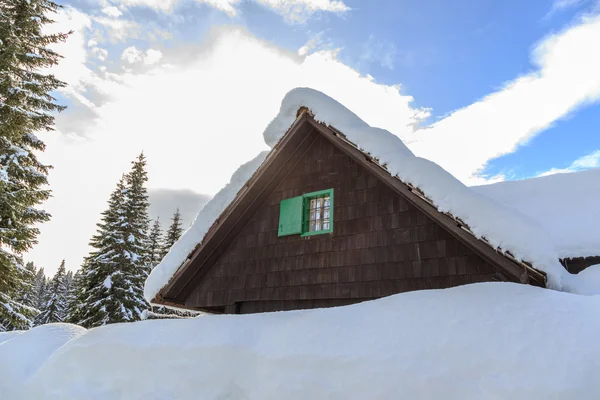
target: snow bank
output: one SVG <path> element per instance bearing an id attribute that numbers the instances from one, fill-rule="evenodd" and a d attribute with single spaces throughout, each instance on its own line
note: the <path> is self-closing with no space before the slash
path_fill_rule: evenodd
<path id="1" fill-rule="evenodd" d="M 551 237 L 561 258 L 599 256 L 600 252 L 600 169 L 561 174 L 517 181 L 509 181 L 483 186 L 473 187 L 474 190 L 518 211 L 537 221 Z"/>
<path id="2" fill-rule="evenodd" d="M 75 325 L 65 324 L 46 324 L 18 334 L 8 335 L 8 340 L 4 341 L 0 338 L 0 384 L 0 399 L 20 399 L 20 389 L 16 384 L 20 383 L 24 384 L 35 374 L 42 364 L 46 363 L 54 352 L 66 343 L 84 333 L 86 329 Z"/>
<path id="3" fill-rule="evenodd" d="M 569 275 L 567 281 L 564 286 L 564 291 L 585 295 L 600 295 L 600 264 L 598 265 L 591 266 L 575 275 Z"/>
<path id="4" fill-rule="evenodd" d="M 413 399 L 420 398 L 471 399 L 600 399 L 600 382 L 596 377 L 600 364 L 599 319 L 600 297 L 575 295 L 510 283 L 486 283 L 443 290 L 410 292 L 356 305 L 338 308 L 248 315 L 208 316 L 186 320 L 157 320 L 107 326 L 90 330 L 67 343 L 50 355 L 44 343 L 54 341 L 54 331 L 37 329 L 22 334 L 0 346 L 7 346 L 13 354 L 9 359 L 0 354 L 0 398 L 37 399 L 287 399 Z M 43 365 L 28 378 L 13 373 L 15 362 L 34 357 Z M 44 347 L 43 354 L 35 354 L 38 347 Z"/>
<path id="5" fill-rule="evenodd" d="M 158 266 L 153 270 L 145 282 L 144 293 L 145 300 L 150 303 L 162 287 L 166 285 L 178 269 L 190 254 L 201 241 L 208 230 L 228 205 L 232 202 L 239 191 L 259 167 L 267 156 L 268 152 L 261 152 L 257 157 L 243 165 L 234 173 L 229 183 L 216 194 L 202 209 L 189 229 L 185 231 L 181 237 L 174 245 Z"/>
<path id="6" fill-rule="evenodd" d="M 289 92 L 284 98 L 278 115 L 267 127 L 264 133 L 265 142 L 272 147 L 277 143 L 295 121 L 298 109 L 304 106 L 310 109 L 317 121 L 337 128 L 361 149 L 371 154 L 394 175 L 420 189 L 443 212 L 448 212 L 463 220 L 477 237 L 486 239 L 494 246 L 510 252 L 518 259 L 529 261 L 538 269 L 546 272 L 548 276 L 548 286 L 560 290 L 567 272 L 559 262 L 559 255 L 551 238 L 540 225 L 526 216 L 509 207 L 503 206 L 491 199 L 467 187 L 435 163 L 414 155 L 398 137 L 383 129 L 371 127 L 341 104 L 324 94 L 308 88 L 298 88 Z M 151 301 L 159 291 L 169 280 L 201 240 L 208 229 L 235 196 L 237 192 L 265 158 L 266 152 L 238 170 L 230 183 L 211 200 L 199 214 L 194 224 L 150 276 L 146 282 L 145 295 L 147 301 Z"/>

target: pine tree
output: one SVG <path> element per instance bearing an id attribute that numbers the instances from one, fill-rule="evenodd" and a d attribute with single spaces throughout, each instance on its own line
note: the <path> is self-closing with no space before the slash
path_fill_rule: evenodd
<path id="1" fill-rule="evenodd" d="M 171 248 L 179 239 L 183 231 L 181 222 L 181 218 L 179 208 L 177 208 L 175 213 L 172 219 L 172 222 L 165 236 L 161 257 L 161 259 L 164 258 Z"/>
<path id="2" fill-rule="evenodd" d="M 46 278 L 43 266 L 36 273 L 33 284 L 34 300 L 33 308 L 34 307 L 39 310 L 44 306 L 46 295 Z"/>
<path id="3" fill-rule="evenodd" d="M 83 288 L 83 281 L 82 277 L 81 270 L 77 270 L 72 276 L 68 289 L 66 297 L 66 301 L 67 305 L 66 310 L 66 315 L 65 322 L 76 322 L 76 316 L 80 309 L 80 304 L 79 300 L 81 297 L 80 293 Z"/>
<path id="4" fill-rule="evenodd" d="M 49 323 L 58 322 L 64 322 L 66 315 L 66 306 L 67 284 L 65 262 L 63 259 L 58 270 L 48 285 L 47 297 L 46 302 L 40 313 L 35 320 L 35 324 L 36 326 Z"/>
<path id="5" fill-rule="evenodd" d="M 121 225 L 125 221 L 124 206 L 126 190 L 125 185 L 125 177 L 123 176 L 110 196 L 107 210 L 102 213 L 101 222 L 97 224 L 98 228 L 97 232 L 90 241 L 90 246 L 95 249 L 84 261 L 82 268 L 82 285 L 78 299 L 79 306 L 70 318 L 71 322 L 77 323 L 85 327 L 99 326 L 110 322 L 109 310 L 111 301 L 112 275 L 120 271 L 116 270 L 118 266 L 116 259 L 121 252 L 124 242 L 120 233 Z"/>
<path id="6" fill-rule="evenodd" d="M 17 299 L 18 302 L 29 307 L 35 308 L 37 307 L 35 286 L 36 268 L 33 262 L 28 262 L 25 267 L 25 271 L 23 277 L 23 284 L 18 294 Z"/>
<path id="7" fill-rule="evenodd" d="M 109 207 L 104 213 L 97 233 L 89 244 L 95 249 L 84 262 L 83 273 L 84 288 L 81 292 L 81 306 L 73 318 L 80 324 L 87 327 L 94 327 L 110 323 L 136 321 L 140 319 L 141 313 L 148 307 L 143 297 L 143 286 L 150 269 L 148 249 L 149 240 L 146 234 L 149 225 L 148 208 L 149 204 L 146 186 L 147 174 L 145 170 L 146 161 L 142 153 L 133 163 L 132 171 L 122 178 L 109 201 Z"/>
<path id="8" fill-rule="evenodd" d="M 17 301 L 18 293 L 23 290 L 25 272 L 20 255 L 34 246 L 39 231 L 35 224 L 48 221 L 51 215 L 35 207 L 50 197 L 50 191 L 43 188 L 47 185 L 47 175 L 50 167 L 39 162 L 34 151 L 44 151 L 45 144 L 35 136 L 35 132 L 52 130 L 54 123 L 53 112 L 64 110 L 49 93 L 66 85 L 50 74 L 40 73 L 59 62 L 60 56 L 48 48 L 50 44 L 65 41 L 68 34 L 43 35 L 42 27 L 53 22 L 47 15 L 56 12 L 61 7 L 49 0 L 2 0 L 0 4 L 0 244 L 0 323 L 1 329 L 25 329 L 30 327 L 35 310 Z"/>
<path id="9" fill-rule="evenodd" d="M 148 236 L 148 260 L 151 270 L 161 261 L 162 247 L 162 232 L 160 222 L 158 217 L 153 223 Z"/>

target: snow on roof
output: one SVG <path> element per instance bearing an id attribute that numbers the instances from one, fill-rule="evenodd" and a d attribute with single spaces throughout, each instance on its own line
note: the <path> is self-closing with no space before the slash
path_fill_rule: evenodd
<path id="1" fill-rule="evenodd" d="M 69 399 L 326 399 L 412 399 L 433 398 L 458 399 L 600 399 L 600 384 L 597 374 L 600 363 L 599 319 L 600 297 L 568 294 L 525 285 L 506 283 L 483 283 L 447 289 L 410 292 L 346 307 L 247 315 L 209 315 L 192 319 L 147 321 L 109 325 L 85 331 L 57 348 L 55 340 L 60 327 L 65 331 L 64 339 L 71 335 L 73 325 L 55 324 L 51 332 L 44 326 L 27 331 L 0 344 L 0 397 L 7 399 L 36 400 Z M 52 348 L 52 352 L 37 352 L 41 348 Z"/>
<path id="2" fill-rule="evenodd" d="M 475 191 L 485 195 L 528 216 L 535 221 L 550 235 L 561 258 L 600 256 L 600 168 L 586 171 L 559 174 L 517 181 L 509 181 L 488 185 L 473 187 Z"/>
<path id="3" fill-rule="evenodd" d="M 561 289 L 566 271 L 559 262 L 559 255 L 550 237 L 540 225 L 528 217 L 485 196 L 467 187 L 438 165 L 428 160 L 415 156 L 404 144 L 401 139 L 386 130 L 370 126 L 345 107 L 325 94 L 309 88 L 297 88 L 290 91 L 283 99 L 279 113 L 267 127 L 264 133 L 265 142 L 272 147 L 281 139 L 295 121 L 299 108 L 306 107 L 311 111 L 316 121 L 335 128 L 342 133 L 362 150 L 377 158 L 393 176 L 420 189 L 437 207 L 440 211 L 449 213 L 465 222 L 476 237 L 486 239 L 492 246 L 509 252 L 517 259 L 529 262 L 537 269 L 547 273 L 549 288 Z M 258 168 L 267 154 L 263 154 L 241 167 L 233 176 L 231 182 L 220 191 L 199 213 L 195 222 L 157 267 L 152 272 L 146 282 L 144 295 L 147 301 L 152 301 L 161 288 L 166 285 L 227 206 L 246 182 Z"/>

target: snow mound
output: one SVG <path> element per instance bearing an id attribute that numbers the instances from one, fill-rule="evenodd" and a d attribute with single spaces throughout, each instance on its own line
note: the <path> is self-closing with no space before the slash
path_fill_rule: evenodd
<path id="1" fill-rule="evenodd" d="M 443 290 L 410 292 L 347 307 L 248 315 L 222 315 L 183 320 L 156 320 L 105 326 L 87 331 L 52 353 L 46 350 L 56 348 L 53 329 L 33 329 L 6 343 L 19 339 L 19 345 L 11 347 L 12 357 L 0 356 L 0 379 L 4 387 L 1 398 L 36 399 L 259 399 L 399 399 L 434 398 L 457 399 L 600 399 L 600 383 L 596 376 L 600 363 L 599 320 L 600 296 L 580 296 L 511 283 L 484 283 Z M 36 365 L 44 363 L 30 379 L 24 380 L 12 372 L 18 360 L 36 358 Z M 8 389 L 13 396 L 2 396 Z"/>
<path id="2" fill-rule="evenodd" d="M 473 187 L 474 190 L 518 211 L 537 221 L 542 228 L 549 233 L 561 258 L 600 256 L 600 168 L 586 171 L 559 174 L 517 181 L 509 181 L 488 185 Z"/>
<path id="3" fill-rule="evenodd" d="M 297 111 L 302 107 L 307 107 L 319 122 L 334 127 L 343 133 L 362 150 L 372 155 L 394 175 L 418 188 L 443 212 L 448 212 L 464 221 L 478 238 L 484 238 L 494 247 L 510 252 L 518 259 L 530 262 L 538 269 L 547 273 L 549 288 L 561 289 L 567 272 L 559 262 L 559 255 L 551 238 L 540 225 L 528 217 L 467 187 L 438 165 L 428 160 L 415 156 L 398 137 L 383 129 L 371 127 L 340 103 L 320 92 L 307 88 L 297 88 L 290 91 L 284 98 L 278 115 L 267 127 L 263 135 L 266 143 L 272 147 L 281 139 L 296 119 Z M 248 178 L 257 170 L 267 153 L 261 153 L 257 158 L 244 165 L 234 175 L 231 182 L 216 195 L 201 211 L 192 226 L 148 278 L 145 288 L 145 299 L 150 302 L 173 275 L 203 238 L 209 228 L 232 200 Z"/>
<path id="4" fill-rule="evenodd" d="M 22 398 L 16 394 L 20 392 L 17 384 L 25 384 L 30 377 L 34 375 L 41 365 L 46 362 L 51 355 L 64 344 L 86 332 L 85 328 L 69 324 L 58 323 L 44 325 L 11 336 L 0 344 L 0 398 L 13 399 Z"/>
<path id="5" fill-rule="evenodd" d="M 600 295 L 600 264 L 598 264 L 587 268 L 576 275 L 569 275 L 567 282 L 565 285 L 565 291 L 566 291 L 583 295 Z"/>
<path id="6" fill-rule="evenodd" d="M 0 344 L 1 344 L 6 341 L 7 341 L 20 334 L 24 332 L 22 331 L 9 331 L 7 332 L 0 332 Z"/>

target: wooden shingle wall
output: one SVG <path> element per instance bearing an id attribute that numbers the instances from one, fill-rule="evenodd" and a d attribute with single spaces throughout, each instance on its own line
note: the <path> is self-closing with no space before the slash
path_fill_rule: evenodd
<path id="1" fill-rule="evenodd" d="M 219 260 L 189 297 L 186 304 L 192 307 L 220 309 L 226 312 L 256 312 L 332 306 L 346 304 L 412 290 L 445 288 L 464 284 L 499 279 L 494 268 L 363 168 L 328 142 L 325 138 L 318 136 L 312 146 L 297 165 L 289 167 L 291 172 L 273 191 Z M 334 233 L 304 237 L 300 235 L 277 237 L 279 202 L 284 199 L 334 187 Z"/>

